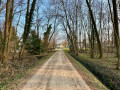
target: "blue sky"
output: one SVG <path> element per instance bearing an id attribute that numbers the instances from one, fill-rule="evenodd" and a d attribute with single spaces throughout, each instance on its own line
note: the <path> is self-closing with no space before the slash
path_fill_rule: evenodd
<path id="1" fill-rule="evenodd" d="M 23 33 L 24 29 L 25 20 L 26 10 L 24 10 L 22 13 L 22 14 L 18 28 L 17 27 L 18 32 L 18 36 L 21 37 Z M 40 18 L 44 18 L 45 16 L 43 12 L 43 10 L 47 9 L 45 8 L 49 6 L 49 3 L 48 2 L 52 1 L 50 0 L 43 0 L 43 3 L 36 3 L 36 8 L 38 4 L 39 6 L 40 4 L 39 17 Z M 46 19 L 42 19 L 40 23 L 40 36 L 43 37 L 43 33 L 46 31 L 46 27 L 43 27 L 47 20 Z M 58 37 L 62 37 L 60 41 L 60 42 L 66 38 L 66 35 L 64 31 L 60 29 L 63 29 L 61 28 L 63 27 L 59 26 L 58 25 L 57 30 L 59 30 L 59 32 Z M 0 23 L 2 23 L 3 25 L 5 18 L 5 9 L 4 11 L 3 9 L 2 14 L 0 14 Z M 13 24 L 15 27 L 18 21 L 19 17 L 20 14 L 15 14 L 13 22 Z M 84 9 L 83 11 L 86 11 L 87 10 L 87 6 L 85 5 L 83 5 Z M 34 13 L 34 21 L 35 23 L 36 17 L 36 10 Z M 25 9 L 27 7 L 27 4 L 23 5 L 25 6 L 22 6 L 22 9 Z M 21 0 L 15 0 L 15 6 L 16 4 L 17 3 Z M 33 29 L 35 29 L 35 25 L 34 23 L 32 28 Z M 27 0 L 24 0 L 24 3 L 28 3 L 27 2 Z M 18 12 L 20 10 L 20 6 L 17 10 Z M 53 25 L 53 22 L 52 21 L 49 23 Z M 1 1 L 5 2 L 8 0 L 3 0 Z M 106 2 L 106 0 L 102 0 L 105 2 Z M 31 0 L 30 0 L 31 2 L 33 1 Z M 83 4 L 85 4 L 84 2 Z M 3 26 L 2 24 L 1 26 Z"/>

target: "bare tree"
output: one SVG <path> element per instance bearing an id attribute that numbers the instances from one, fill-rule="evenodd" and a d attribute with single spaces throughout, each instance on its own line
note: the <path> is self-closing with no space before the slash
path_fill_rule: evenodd
<path id="1" fill-rule="evenodd" d="M 26 18 L 24 30 L 23 37 L 23 43 L 21 47 L 21 50 L 19 54 L 19 57 L 20 59 L 23 54 L 23 53 L 25 47 L 25 43 L 28 37 L 29 33 L 31 29 L 31 27 L 33 16 L 34 11 L 36 2 L 36 0 L 33 0 L 30 11 L 29 13 L 29 9 L 30 5 L 29 7 L 30 1 L 31 0 L 28 0 L 27 7 Z"/>
<path id="2" fill-rule="evenodd" d="M 8 55 L 7 50 L 8 45 L 7 47 L 8 43 L 8 38 L 9 32 L 8 34 L 9 30 L 9 17 L 10 7 L 9 9 L 10 5 L 10 0 L 7 0 L 6 7 L 6 12 L 5 25 L 4 36 L 3 45 L 2 54 L 3 52 L 2 57 L 2 61 L 6 61 L 8 56 L 7 53 Z"/>
<path id="3" fill-rule="evenodd" d="M 91 7 L 88 1 L 89 0 L 86 0 L 87 6 L 88 6 L 91 18 L 94 30 L 97 40 L 98 45 L 99 47 L 99 51 L 100 57 L 98 58 L 102 58 L 103 56 L 102 47 L 101 42 L 99 38 L 99 36 L 96 25 L 92 11 Z"/>
<path id="4" fill-rule="evenodd" d="M 118 60 L 117 66 L 117 69 L 120 69 L 120 60 L 119 47 L 119 29 L 118 20 L 118 16 L 117 7 L 116 0 L 112 0 L 113 5 L 113 9 L 114 19 L 114 26 L 115 26 L 114 30 L 114 34 L 116 47 L 117 49 L 116 48 L 117 52 Z"/>

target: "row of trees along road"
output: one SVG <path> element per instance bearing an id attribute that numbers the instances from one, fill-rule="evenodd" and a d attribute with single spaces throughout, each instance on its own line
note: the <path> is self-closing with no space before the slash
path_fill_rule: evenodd
<path id="1" fill-rule="evenodd" d="M 105 57 L 116 56 L 118 59 L 117 66 L 116 64 L 117 69 L 120 69 L 120 63 L 119 42 L 119 25 L 120 17 L 119 19 L 120 13 L 120 1 L 118 0 L 50 0 L 46 1 L 38 0 L 11 0 L 3 1 L 5 0 L 0 0 L 0 13 L 1 17 L 5 17 L 5 19 L 2 19 L 0 31 L 0 58 L 1 62 L 5 62 L 5 61 L 9 60 L 10 52 L 14 53 L 13 58 L 15 58 L 16 53 L 19 58 L 22 58 L 24 54 L 22 54 L 26 51 L 32 54 L 39 54 L 47 51 L 50 47 L 51 45 L 54 49 L 55 47 L 55 43 L 58 38 L 57 39 L 58 28 L 61 33 L 61 35 L 65 32 L 69 47 L 71 53 L 77 55 L 81 52 L 89 53 L 92 59 L 93 58 L 101 58 Z M 22 37 L 18 36 L 23 32 Z M 20 29 L 21 27 L 23 30 L 22 32 Z M 12 44 L 13 48 L 10 48 Z M 25 21 L 23 19 L 24 17 Z"/>
<path id="2" fill-rule="evenodd" d="M 56 19 L 54 21 L 54 18 L 54 16 L 49 14 L 47 16 L 46 10 L 48 10 L 47 6 L 45 9 L 41 9 L 41 6 L 45 3 L 41 0 L 22 0 L 14 1 L 16 0 L 11 0 L 3 1 L 5 0 L 0 0 L 0 15 L 6 19 L 0 18 L 2 19 L 0 29 L 0 61 L 4 63 L 8 61 L 12 58 L 13 59 L 17 58 L 18 59 L 22 59 L 24 55 L 26 52 L 34 55 L 38 55 L 42 53 L 46 53 L 49 48 L 56 49 L 55 48 L 56 44 L 55 33 L 57 36 L 56 29 L 56 23 L 57 25 Z M 46 31 L 41 31 L 42 34 L 43 32 L 43 35 L 40 35 L 40 29 L 41 28 Z M 52 23 L 53 22 L 51 21 L 52 19 L 55 23 L 53 25 L 49 23 Z M 52 30 L 52 25 L 54 28 L 53 29 L 55 30 Z M 49 43 L 52 46 L 50 47 L 49 47 Z M 23 18 L 25 18 L 25 23 L 23 19 Z M 20 37 L 20 34 L 22 34 L 22 37 Z M 54 45 L 51 44 L 54 42 Z M 40 14 L 42 12 L 41 17 Z M 41 12 L 40 11 L 40 10 L 43 10 Z M 23 34 L 21 33 L 22 31 L 23 33 Z M 4 15 L 5 13 L 5 17 Z M 42 25 L 43 24 L 45 25 Z"/>
<path id="3" fill-rule="evenodd" d="M 56 15 L 60 18 L 59 22 L 63 29 L 66 33 L 67 39 L 71 53 L 74 54 L 78 55 L 80 51 L 81 52 L 89 52 L 91 57 L 92 58 L 96 57 L 101 58 L 106 57 L 106 53 L 108 58 L 111 54 L 114 58 L 114 56 L 118 57 L 118 61 L 116 66 L 118 70 L 119 68 L 120 70 L 120 66 L 119 43 L 119 18 L 120 8 L 120 4 L 119 0 L 94 0 L 96 1 L 92 0 L 52 0 L 52 5 L 56 6 L 57 8 L 58 13 Z"/>

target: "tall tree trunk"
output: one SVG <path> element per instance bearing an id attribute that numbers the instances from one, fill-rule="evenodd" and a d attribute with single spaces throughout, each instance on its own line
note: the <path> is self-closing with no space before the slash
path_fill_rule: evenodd
<path id="1" fill-rule="evenodd" d="M 94 45 L 95 37 L 95 33 L 93 24 L 92 25 L 91 39 L 91 58 L 94 58 Z"/>
<path id="2" fill-rule="evenodd" d="M 86 51 L 87 48 L 86 39 L 86 34 L 84 29 L 84 44 L 85 46 L 84 45 Z"/>
<path id="3" fill-rule="evenodd" d="M 81 31 L 80 29 L 79 36 L 80 40 L 79 41 L 80 51 L 81 53 L 81 47 L 82 49 L 81 42 Z"/>
<path id="4" fill-rule="evenodd" d="M 110 16 L 108 14 L 108 56 L 109 54 L 110 41 L 110 29 L 109 31 L 110 27 L 110 23 L 109 25 L 110 22 L 109 19 L 110 21 Z"/>
<path id="5" fill-rule="evenodd" d="M 2 54 L 2 61 L 6 61 L 8 57 L 7 52 L 7 47 L 8 43 L 7 45 L 8 41 L 8 37 L 9 33 L 8 35 L 9 25 L 9 15 L 10 7 L 9 9 L 10 5 L 10 0 L 7 0 L 6 7 L 6 11 L 5 24 L 4 37 L 3 45 Z"/>
<path id="6" fill-rule="evenodd" d="M 103 11 L 102 4 L 102 0 L 101 1 L 100 13 L 99 18 L 100 16 L 100 29 L 101 33 L 99 33 L 101 36 L 101 44 L 103 42 L 102 38 L 103 40 L 103 32 L 102 27 L 102 23 Z M 104 28 L 104 27 L 103 26 L 103 28 Z"/>
<path id="7" fill-rule="evenodd" d="M 39 38 L 39 6 L 37 6 L 37 35 Z"/>
<path id="8" fill-rule="evenodd" d="M 91 37 L 89 34 L 90 47 L 91 49 L 90 54 L 91 58 L 94 58 L 94 32 L 93 28 L 94 30 L 91 18 L 90 11 L 89 13 L 89 28 L 91 31 Z M 91 0 L 89 0 L 89 5 L 91 5 Z"/>
<path id="9" fill-rule="evenodd" d="M 75 25 L 76 25 L 75 38 L 75 52 L 76 50 L 75 54 L 78 55 L 79 54 L 78 41 L 78 19 L 77 21 L 78 17 L 78 14 L 77 16 L 78 13 L 77 14 L 78 11 L 77 1 L 75 0 L 76 12 L 76 21 Z"/>
<path id="10" fill-rule="evenodd" d="M 24 51 L 26 41 L 30 32 L 32 20 L 33 18 L 33 13 L 35 8 L 36 0 L 33 0 L 30 11 L 29 13 L 29 6 L 30 0 L 28 0 L 27 11 L 26 15 L 26 19 L 24 31 L 23 36 L 23 45 L 21 46 L 21 50 L 19 54 L 19 57 L 20 59 L 23 54 L 23 50 Z"/>
<path id="11" fill-rule="evenodd" d="M 117 55 L 117 51 L 118 49 L 117 50 L 116 37 L 115 37 L 115 24 L 113 19 L 113 14 L 112 15 L 111 4 L 110 4 L 110 0 L 108 0 L 109 10 L 110 11 L 111 19 L 113 26 L 114 31 L 112 32 L 113 33 L 112 36 L 114 36 L 112 38 L 113 43 L 115 45 L 116 48 L 115 49 L 116 49 L 116 56 L 119 56 Z M 112 50 L 112 52 L 114 50 L 114 46 Z M 113 35 L 114 34 L 114 35 Z M 113 39 L 114 38 L 114 39 Z"/>
<path id="12" fill-rule="evenodd" d="M 10 42 L 12 31 L 13 28 L 12 27 L 13 15 L 14 2 L 14 0 L 12 0 L 12 5 L 10 9 L 9 18 L 9 30 L 8 31 L 9 33 L 7 46 L 7 56 L 9 53 L 9 48 L 10 44 L 9 46 Z"/>
<path id="13" fill-rule="evenodd" d="M 98 57 L 101 58 L 103 57 L 102 46 L 100 41 L 99 36 L 96 25 L 93 15 L 91 7 L 89 4 L 88 0 L 86 0 L 87 5 L 89 9 L 90 14 L 92 22 L 94 27 L 95 33 L 97 40 L 99 52 L 100 56 Z"/>
<path id="14" fill-rule="evenodd" d="M 119 48 L 119 31 L 118 18 L 117 7 L 116 0 L 112 0 L 113 6 L 114 20 L 114 24 L 115 26 L 114 31 L 115 41 L 117 53 L 118 58 L 117 69 L 120 69 L 120 61 Z"/>
<path id="15" fill-rule="evenodd" d="M 29 15 L 29 9 L 30 5 L 29 7 L 30 1 L 31 0 L 28 0 L 27 5 L 27 9 L 25 22 L 24 30 L 23 37 L 23 41 L 20 52 L 19 53 L 19 57 L 20 59 L 23 54 L 24 49 L 25 45 L 26 37 L 25 36 L 26 30 L 28 27 Z"/>

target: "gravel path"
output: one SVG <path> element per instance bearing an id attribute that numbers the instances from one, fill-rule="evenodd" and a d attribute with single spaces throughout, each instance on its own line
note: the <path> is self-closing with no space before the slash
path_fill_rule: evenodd
<path id="1" fill-rule="evenodd" d="M 35 75 L 33 75 L 33 76 L 21 90 L 90 90 L 89 86 L 88 86 L 76 70 L 70 62 L 65 55 L 63 51 L 58 51 L 39 69 Z"/>

